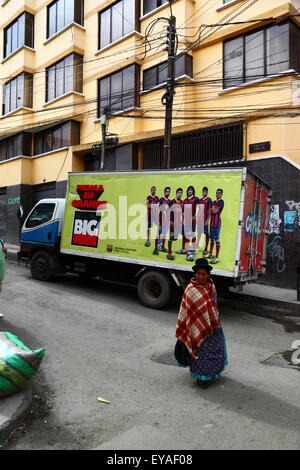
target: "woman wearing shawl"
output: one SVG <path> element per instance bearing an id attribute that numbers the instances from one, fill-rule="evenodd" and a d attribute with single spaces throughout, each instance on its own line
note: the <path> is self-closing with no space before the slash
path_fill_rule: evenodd
<path id="1" fill-rule="evenodd" d="M 218 311 L 216 290 L 213 282 L 210 276 L 211 267 L 206 259 L 196 259 L 196 264 L 192 268 L 195 274 L 183 295 L 177 322 L 175 336 L 180 341 L 187 347 L 190 355 L 190 370 L 191 376 L 197 379 L 198 385 L 202 388 L 206 388 L 209 381 L 219 376 L 227 364 L 227 356 L 225 339 L 221 325 Z M 179 362 L 178 366 L 183 366 Z"/>

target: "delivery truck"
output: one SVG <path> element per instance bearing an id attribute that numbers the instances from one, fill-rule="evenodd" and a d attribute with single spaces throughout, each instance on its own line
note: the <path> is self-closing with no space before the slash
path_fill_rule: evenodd
<path id="1" fill-rule="evenodd" d="M 192 277 L 192 268 L 197 258 L 206 257 L 213 267 L 212 275 L 218 289 L 230 286 L 241 286 L 247 282 L 252 282 L 265 272 L 268 226 L 271 197 L 271 188 L 256 175 L 244 167 L 181 171 L 91 172 L 69 173 L 66 199 L 42 199 L 32 208 L 21 229 L 19 259 L 30 264 L 31 274 L 36 280 L 47 281 L 57 274 L 75 273 L 84 278 L 97 278 L 101 280 L 134 286 L 142 303 L 148 307 L 160 309 L 167 305 L 176 297 L 176 293 L 184 288 Z"/>

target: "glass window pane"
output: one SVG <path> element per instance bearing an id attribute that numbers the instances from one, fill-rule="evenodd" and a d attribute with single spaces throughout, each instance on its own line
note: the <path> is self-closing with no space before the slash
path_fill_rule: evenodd
<path id="1" fill-rule="evenodd" d="M 263 77 L 265 72 L 264 69 L 264 31 L 259 31 L 246 36 L 245 39 L 245 69 L 246 81 L 249 80 L 258 79 Z"/>
<path id="2" fill-rule="evenodd" d="M 17 95 L 17 80 L 15 79 L 11 81 L 11 88 L 10 105 L 10 111 L 15 110 L 17 106 L 16 107 Z"/>
<path id="3" fill-rule="evenodd" d="M 65 25 L 65 15 L 64 4 L 64 0 L 58 0 L 57 5 L 57 31 L 60 31 Z"/>
<path id="4" fill-rule="evenodd" d="M 56 71 L 56 91 L 55 96 L 58 97 L 64 94 L 64 61 L 60 61 L 62 62 L 57 63 L 55 67 Z"/>
<path id="5" fill-rule="evenodd" d="M 16 106 L 17 108 L 24 105 L 24 74 L 21 74 L 21 75 L 17 77 L 17 93 Z"/>
<path id="6" fill-rule="evenodd" d="M 83 92 L 83 57 L 76 54 L 73 55 L 74 59 L 74 66 L 73 70 L 74 80 L 74 90 L 81 93 Z"/>
<path id="7" fill-rule="evenodd" d="M 43 153 L 44 153 L 48 152 L 52 150 L 52 134 L 51 130 L 47 130 L 43 132 Z"/>
<path id="8" fill-rule="evenodd" d="M 74 21 L 74 0 L 64 0 L 65 4 L 65 25 L 69 24 Z"/>
<path id="9" fill-rule="evenodd" d="M 42 133 L 38 134 L 35 134 L 34 139 L 34 155 L 39 155 L 43 153 L 43 137 Z"/>
<path id="10" fill-rule="evenodd" d="M 33 106 L 33 76 L 30 74 L 24 74 L 24 106 L 26 106 L 32 108 Z"/>
<path id="11" fill-rule="evenodd" d="M 266 39 L 267 43 L 267 75 L 275 74 L 289 69 L 289 26 L 287 22 L 286 24 L 273 26 L 267 29 Z"/>
<path id="12" fill-rule="evenodd" d="M 224 86 L 225 88 L 237 86 L 243 82 L 243 37 L 238 37 L 238 38 L 225 42 L 224 47 L 224 57 L 223 61 L 224 65 Z"/>
<path id="13" fill-rule="evenodd" d="M 57 4 L 55 3 L 49 7 L 48 8 L 48 37 L 51 37 L 56 31 L 56 12 Z"/>
<path id="14" fill-rule="evenodd" d="M 10 82 L 5 85 L 5 93 L 4 110 L 4 114 L 8 113 L 10 110 L 10 92 L 11 84 Z"/>
<path id="15" fill-rule="evenodd" d="M 143 76 L 143 89 L 145 90 L 150 89 L 158 84 L 157 75 L 157 66 L 154 67 L 144 71 Z"/>
<path id="16" fill-rule="evenodd" d="M 111 25 L 112 23 L 111 41 L 113 42 L 122 37 L 123 35 L 123 30 L 122 26 L 123 22 L 122 3 L 123 2 L 118 2 L 118 3 L 112 6 L 111 11 L 112 16 L 112 20 Z"/>
<path id="17" fill-rule="evenodd" d="M 123 100 L 122 109 L 132 108 L 135 104 L 135 96 L 136 92 L 135 87 L 135 66 L 131 66 L 126 68 L 123 70 Z"/>
<path id="18" fill-rule="evenodd" d="M 53 100 L 55 97 L 55 65 L 47 70 L 47 91 L 46 100 L 49 101 Z"/>
<path id="19" fill-rule="evenodd" d="M 53 216 L 55 205 L 54 203 L 41 203 L 35 207 L 26 222 L 26 226 L 27 228 L 31 228 L 42 224 L 47 222 L 51 220 Z"/>
<path id="20" fill-rule="evenodd" d="M 25 14 L 26 13 L 22 14 L 17 23 L 18 27 L 18 46 L 16 47 L 20 47 L 25 44 Z"/>
<path id="21" fill-rule="evenodd" d="M 111 113 L 116 112 L 122 109 L 122 72 L 118 72 L 118 73 L 112 75 L 111 78 Z"/>
<path id="22" fill-rule="evenodd" d="M 34 47 L 34 16 L 26 12 L 25 15 L 25 35 L 24 44 L 32 48 Z"/>
<path id="23" fill-rule="evenodd" d="M 99 82 L 99 114 L 101 115 L 103 111 L 103 109 L 109 107 L 110 99 L 110 79 L 108 76 L 107 78 L 101 79 Z"/>
<path id="24" fill-rule="evenodd" d="M 61 138 L 61 127 L 60 127 L 53 129 L 52 134 L 52 148 L 53 150 L 62 147 Z"/>
<path id="25" fill-rule="evenodd" d="M 61 126 L 61 147 L 66 147 L 71 145 L 71 122 L 67 122 Z"/>
<path id="26" fill-rule="evenodd" d="M 124 7 L 124 15 L 123 24 L 124 26 L 123 31 L 123 35 L 125 35 L 135 30 L 135 0 L 123 0 Z"/>
<path id="27" fill-rule="evenodd" d="M 83 25 L 83 0 L 74 0 L 74 21 L 79 24 L 82 25 Z"/>
<path id="28" fill-rule="evenodd" d="M 143 13 L 144 15 L 149 12 L 155 9 L 158 5 L 158 1 L 156 0 L 144 0 L 143 5 Z M 159 4 L 161 4 L 160 2 Z"/>
<path id="29" fill-rule="evenodd" d="M 15 22 L 12 26 L 12 52 L 16 50 L 18 47 L 18 22 Z"/>
<path id="30" fill-rule="evenodd" d="M 74 90 L 73 72 L 74 62 L 74 58 L 73 54 L 69 56 L 68 56 L 64 59 L 65 75 L 65 86 L 64 93 L 66 93 Z"/>
<path id="31" fill-rule="evenodd" d="M 163 84 L 161 83 L 166 82 L 168 74 L 168 66 L 167 62 L 163 62 L 165 63 L 159 64 L 158 69 L 158 84 Z"/>
<path id="32" fill-rule="evenodd" d="M 5 47 L 5 56 L 9 55 L 12 51 L 12 40 L 11 36 L 12 32 L 11 26 L 10 28 L 7 28 L 5 32 L 5 42 L 6 40 Z"/>
<path id="33" fill-rule="evenodd" d="M 110 35 L 110 22 L 111 8 L 100 14 L 100 49 L 106 46 L 111 42 Z"/>
<path id="34" fill-rule="evenodd" d="M 175 61 L 175 77 L 179 77 L 185 74 L 185 55 L 180 55 L 182 56 L 178 56 Z"/>

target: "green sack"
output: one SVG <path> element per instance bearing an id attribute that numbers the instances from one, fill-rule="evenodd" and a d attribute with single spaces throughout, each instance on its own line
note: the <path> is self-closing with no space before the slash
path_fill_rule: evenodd
<path id="1" fill-rule="evenodd" d="M 2 247 L 0 243 L 0 282 L 2 281 L 5 275 L 6 271 L 6 265 L 5 254 L 2 250 Z"/>
<path id="2" fill-rule="evenodd" d="M 8 396 L 22 389 L 26 384 L 36 374 L 46 349 L 32 350 L 27 347 L 14 335 L 8 332 L 0 332 L 0 399 Z"/>

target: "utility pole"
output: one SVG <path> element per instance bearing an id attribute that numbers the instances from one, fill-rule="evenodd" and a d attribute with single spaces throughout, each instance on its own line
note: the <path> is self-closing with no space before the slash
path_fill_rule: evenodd
<path id="1" fill-rule="evenodd" d="M 107 108 L 105 108 L 103 110 L 103 114 L 101 115 L 101 119 L 102 139 L 101 154 L 101 158 L 99 161 L 99 171 L 103 171 L 104 167 L 105 153 L 106 135 L 106 131 L 107 121 L 108 112 Z"/>
<path id="2" fill-rule="evenodd" d="M 172 121 L 172 117 L 173 99 L 175 92 L 174 90 L 175 86 L 175 60 L 176 24 L 176 17 L 172 15 L 169 19 L 168 34 L 168 47 L 165 49 L 168 50 L 168 74 L 166 87 L 166 91 L 161 100 L 162 104 L 166 106 L 165 115 L 165 127 L 164 140 L 163 163 L 163 169 L 170 169 L 171 159 L 171 143 Z"/>

